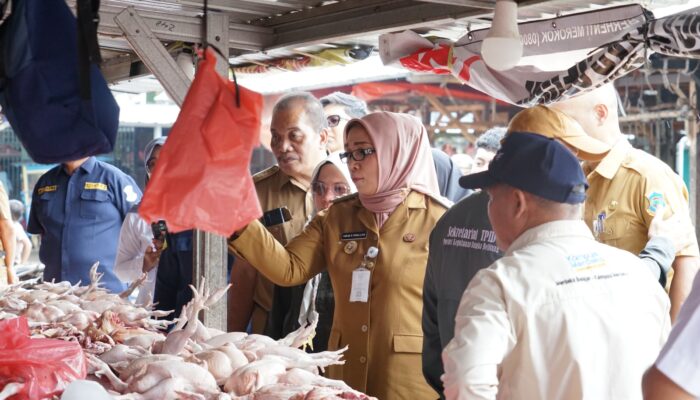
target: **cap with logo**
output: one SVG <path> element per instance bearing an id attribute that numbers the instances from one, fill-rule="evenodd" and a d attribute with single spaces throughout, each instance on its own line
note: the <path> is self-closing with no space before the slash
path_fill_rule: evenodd
<path id="1" fill-rule="evenodd" d="M 542 135 L 531 133 L 519 133 L 506 136 L 502 143 L 501 148 L 496 154 L 491 162 L 487 171 L 470 175 L 463 176 L 460 180 L 460 185 L 466 188 L 485 188 L 501 183 L 511 186 L 546 199 L 560 203 L 578 204 L 585 201 L 585 191 L 588 187 L 586 179 L 576 157 L 560 143 Z"/>
<path id="2" fill-rule="evenodd" d="M 577 150 L 577 155 L 580 159 L 588 161 L 599 161 L 609 152 L 610 146 L 603 142 L 593 138 L 586 134 L 582 127 L 572 118 L 560 111 L 546 106 L 539 105 L 521 111 L 512 118 L 507 129 L 507 133 L 533 133 L 560 140 Z"/>

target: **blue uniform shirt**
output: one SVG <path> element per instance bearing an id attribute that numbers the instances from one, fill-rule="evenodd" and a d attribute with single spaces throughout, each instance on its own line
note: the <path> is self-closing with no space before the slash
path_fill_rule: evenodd
<path id="1" fill-rule="evenodd" d="M 121 225 L 127 213 L 141 198 L 141 193 L 133 179 L 115 167 L 90 157 L 71 175 L 67 174 L 62 164 L 44 173 L 35 186 L 27 229 L 30 233 L 41 234 L 40 259 L 45 265 L 44 280 L 49 280 L 89 283 L 89 269 L 95 262 L 100 261 L 98 271 L 104 274 L 101 281 L 108 290 L 116 293 L 126 288 L 113 271 Z"/>

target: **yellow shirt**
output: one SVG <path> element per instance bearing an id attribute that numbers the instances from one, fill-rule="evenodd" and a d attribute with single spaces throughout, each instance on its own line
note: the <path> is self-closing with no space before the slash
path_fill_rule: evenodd
<path id="1" fill-rule="evenodd" d="M 285 244 L 300 233 L 303 229 L 313 210 L 313 201 L 309 188 L 304 186 L 281 171 L 278 166 L 273 166 L 257 174 L 253 177 L 259 201 L 263 212 L 282 207 L 287 207 L 291 213 L 292 219 L 282 224 L 267 228 L 280 243 Z M 255 289 L 254 300 L 255 304 L 253 312 L 253 333 L 263 333 L 267 320 L 267 314 L 271 311 L 274 286 L 267 278 L 258 273 Z"/>
<path id="2" fill-rule="evenodd" d="M 315 217 L 301 233 L 284 247 L 272 238 L 257 220 L 252 223 L 228 246 L 238 256 L 244 258 L 277 284 L 287 286 L 299 285 L 327 268 L 331 280 L 335 297 L 335 309 L 328 349 L 334 350 L 349 346 L 345 354 L 345 365 L 329 367 L 326 371 L 328 377 L 343 380 L 352 387 L 383 400 L 432 400 L 438 397 L 424 379 L 421 368 L 422 334 L 421 322 L 422 306 L 422 290 L 428 253 L 428 242 L 431 230 L 447 208 L 438 200 L 418 192 L 411 192 L 390 216 L 381 229 L 377 229 L 374 214 L 363 207 L 356 195 L 346 196 Z M 368 267 L 371 271 L 368 302 L 350 302 L 353 275 L 371 245 L 380 249 L 377 258 Z"/>
<path id="3" fill-rule="evenodd" d="M 683 181 L 671 168 L 660 160 L 641 150 L 633 148 L 626 140 L 622 139 L 611 149 L 610 153 L 592 170 L 584 166 L 589 185 L 584 211 L 584 219 L 598 241 L 637 254 L 643 249 L 648 240 L 648 230 L 657 205 L 663 202 L 666 206 L 666 214 L 674 213 L 689 219 L 688 193 Z M 697 242 L 681 250 L 677 255 L 692 256 L 700 255 Z"/>

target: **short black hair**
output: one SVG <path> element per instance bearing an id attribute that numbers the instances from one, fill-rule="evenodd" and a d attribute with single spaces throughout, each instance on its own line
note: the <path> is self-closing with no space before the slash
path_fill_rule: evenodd
<path id="1" fill-rule="evenodd" d="M 496 127 L 489 129 L 479 136 L 475 144 L 477 148 L 482 148 L 489 151 L 495 153 L 499 150 L 501 146 L 501 142 L 505 136 L 507 130 L 503 127 Z"/>
<path id="2" fill-rule="evenodd" d="M 311 126 L 318 134 L 327 126 L 327 122 L 323 108 L 323 106 L 319 100 L 310 93 L 298 91 L 290 93 L 283 96 L 278 100 L 273 109 L 273 115 L 276 113 L 287 109 L 298 102 L 302 104 L 306 115 Z"/>
<path id="3" fill-rule="evenodd" d="M 23 216 L 25 211 L 25 207 L 23 203 L 21 201 L 14 199 L 13 199 L 9 201 L 10 209 L 10 213 L 13 221 L 19 221 L 22 217 Z"/>
<path id="4" fill-rule="evenodd" d="M 366 102 L 354 96 L 341 92 L 337 91 L 321 98 L 320 100 L 323 107 L 333 104 L 344 106 L 345 111 L 351 118 L 360 118 L 368 114 L 368 110 Z"/>

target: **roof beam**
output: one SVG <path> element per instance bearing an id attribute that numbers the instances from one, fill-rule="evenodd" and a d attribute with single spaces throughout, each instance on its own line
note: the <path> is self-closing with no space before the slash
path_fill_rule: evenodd
<path id="1" fill-rule="evenodd" d="M 491 13 L 491 10 L 471 9 L 458 6 L 439 5 L 427 3 L 403 2 L 399 3 L 388 1 L 386 5 L 378 5 L 369 10 L 365 9 L 354 12 L 348 17 L 327 18 L 322 15 L 318 17 L 301 21 L 295 24 L 275 28 L 275 39 L 272 45 L 267 47 L 266 50 L 293 46 L 326 43 L 358 36 L 373 35 L 405 29 L 409 29 L 446 23 L 459 19 Z"/>
<path id="2" fill-rule="evenodd" d="M 202 37 L 201 17 L 183 16 L 175 14 L 170 14 L 139 10 L 138 13 L 143 22 L 160 41 L 180 41 L 194 43 L 201 43 Z M 272 29 L 244 24 L 228 23 L 229 30 L 228 47 L 236 49 L 258 51 L 270 45 L 273 39 Z M 115 17 L 125 8 L 103 5 L 100 9 L 100 23 L 98 27 L 98 33 L 105 36 L 122 37 L 123 32 L 115 21 Z"/>
<path id="3" fill-rule="evenodd" d="M 495 1 L 464 0 L 419 0 L 422 2 L 440 4 L 457 6 L 475 8 L 479 8 L 489 10 L 493 10 L 495 6 Z"/>
<path id="4" fill-rule="evenodd" d="M 366 12 L 376 6 L 394 4 L 406 1 L 404 0 L 347 0 L 332 4 L 308 8 L 301 12 L 289 13 L 277 16 L 271 16 L 251 21 L 253 25 L 268 26 L 278 28 L 295 23 L 303 23 L 316 18 L 333 18 L 353 11 L 359 13 Z"/>
<path id="5" fill-rule="evenodd" d="M 122 30 L 135 52 L 159 81 L 175 103 L 181 106 L 192 81 L 175 62 L 161 42 L 150 30 L 137 11 L 132 7 L 128 7 L 116 16 L 116 22 Z"/>

